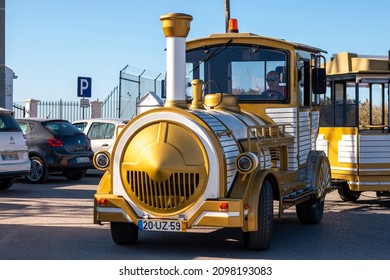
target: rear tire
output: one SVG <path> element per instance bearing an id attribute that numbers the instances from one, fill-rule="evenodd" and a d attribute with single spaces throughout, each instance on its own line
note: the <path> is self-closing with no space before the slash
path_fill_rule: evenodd
<path id="1" fill-rule="evenodd" d="M 4 190 L 8 189 L 14 184 L 15 180 L 14 178 L 4 178 L 0 179 L 0 190 Z"/>
<path id="2" fill-rule="evenodd" d="M 296 209 L 297 217 L 300 222 L 304 224 L 317 224 L 321 221 L 323 214 L 326 193 L 330 190 L 332 186 L 331 179 L 331 174 L 330 163 L 324 152 L 314 151 L 310 151 L 308 156 L 307 165 L 306 176 L 307 186 L 316 191 L 310 198 L 310 199 L 296 205 Z"/>
<path id="3" fill-rule="evenodd" d="M 25 177 L 27 181 L 34 184 L 38 184 L 46 182 L 49 176 L 49 173 L 43 161 L 40 157 L 34 156 L 30 158 L 31 164 L 31 168 L 29 174 Z"/>
<path id="4" fill-rule="evenodd" d="M 357 201 L 360 196 L 360 192 L 355 191 L 351 191 L 347 183 L 343 183 L 342 186 L 337 189 L 338 191 L 339 197 L 344 201 L 349 202 L 353 202 Z"/>
<path id="5" fill-rule="evenodd" d="M 110 223 L 111 231 L 111 235 L 113 240 L 116 244 L 121 245 L 133 244 L 137 242 L 138 238 L 138 228 L 135 224 L 131 223 L 113 222 Z"/>
<path id="6" fill-rule="evenodd" d="M 272 185 L 270 181 L 264 180 L 260 193 L 259 197 L 258 212 L 258 230 L 253 232 L 244 232 L 243 236 L 244 240 L 244 244 L 247 249 L 254 250 L 267 250 L 270 246 L 272 238 L 273 226 L 273 194 Z"/>
<path id="7" fill-rule="evenodd" d="M 296 205 L 296 209 L 297 217 L 300 222 L 304 224 L 318 224 L 321 220 L 323 215 L 324 205 L 324 199 L 322 198 L 316 198 L 313 195 L 311 199 Z"/>

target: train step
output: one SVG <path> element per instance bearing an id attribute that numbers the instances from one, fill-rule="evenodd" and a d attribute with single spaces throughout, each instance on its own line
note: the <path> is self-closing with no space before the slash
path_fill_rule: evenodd
<path id="1" fill-rule="evenodd" d="M 311 194 L 313 194 L 313 189 L 306 188 L 289 194 L 283 197 L 282 200 L 283 204 L 288 204 L 285 206 L 290 207 L 291 204 L 297 204 L 306 200 L 310 197 Z"/>

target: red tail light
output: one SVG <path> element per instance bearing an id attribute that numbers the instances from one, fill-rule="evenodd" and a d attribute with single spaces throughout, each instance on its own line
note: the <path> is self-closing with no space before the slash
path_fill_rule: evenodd
<path id="1" fill-rule="evenodd" d="M 53 147 L 59 147 L 64 145 L 63 141 L 58 139 L 53 138 L 49 138 L 48 141 L 49 145 Z"/>

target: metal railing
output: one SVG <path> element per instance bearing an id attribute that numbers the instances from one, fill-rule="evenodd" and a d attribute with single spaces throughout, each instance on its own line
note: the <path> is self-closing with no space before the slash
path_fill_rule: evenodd
<path id="1" fill-rule="evenodd" d="M 120 71 L 119 80 L 119 86 L 115 86 L 111 92 L 107 96 L 101 104 L 101 118 L 126 118 L 131 119 L 137 114 L 137 104 L 141 99 L 143 94 L 149 91 L 154 91 L 157 95 L 162 96 L 163 92 L 162 86 L 161 73 L 156 73 L 148 71 L 144 69 L 139 69 L 128 65 Z M 57 119 L 65 119 L 71 122 L 80 119 L 90 118 L 91 114 L 91 107 L 83 108 L 80 105 L 80 101 L 64 101 L 61 99 L 58 101 L 38 101 L 37 108 L 36 117 L 40 118 Z M 26 109 L 27 106 L 22 102 L 15 102 L 13 105 L 16 118 L 23 118 L 31 114 Z"/>

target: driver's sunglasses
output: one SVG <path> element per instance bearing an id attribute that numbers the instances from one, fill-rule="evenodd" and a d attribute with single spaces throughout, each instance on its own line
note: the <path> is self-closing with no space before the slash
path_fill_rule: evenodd
<path id="1" fill-rule="evenodd" d="M 272 78 L 266 78 L 266 80 L 267 82 L 272 81 L 273 82 L 279 79 L 275 77 L 270 77 Z"/>

